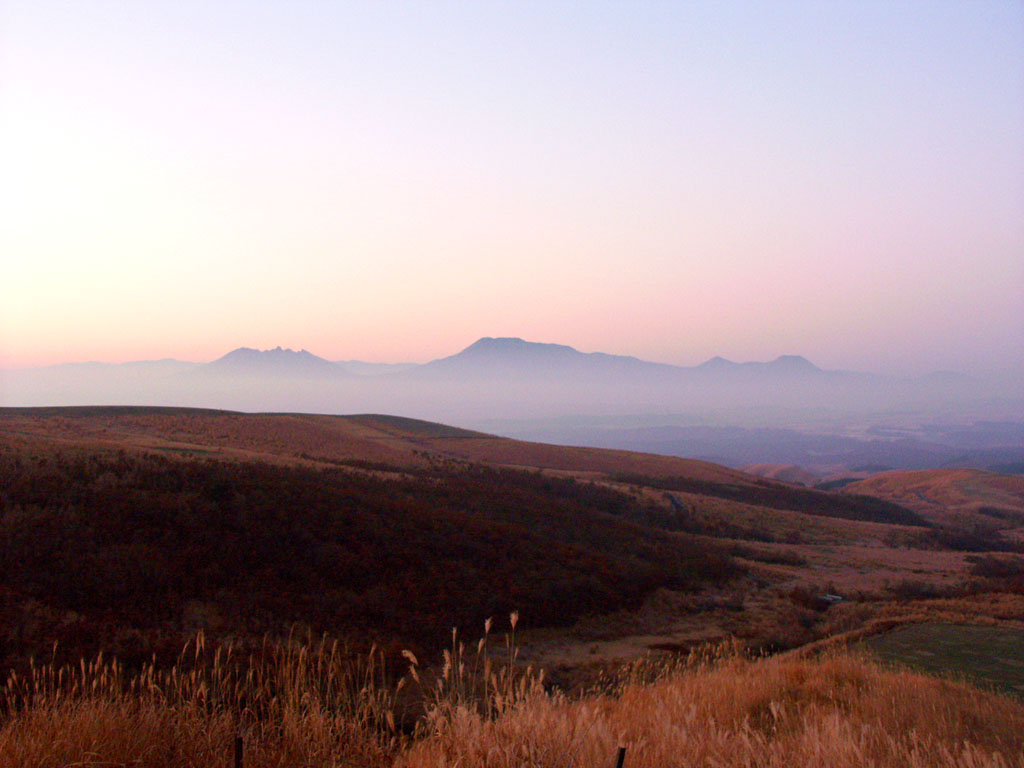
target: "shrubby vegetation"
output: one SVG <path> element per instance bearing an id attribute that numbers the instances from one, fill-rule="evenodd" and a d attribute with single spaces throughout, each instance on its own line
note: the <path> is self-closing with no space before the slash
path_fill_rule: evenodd
<path id="1" fill-rule="evenodd" d="M 968 556 L 968 560 L 971 564 L 970 571 L 972 575 L 984 579 L 990 584 L 999 589 L 1024 595 L 1024 558 L 1002 555 L 985 554 Z"/>
<path id="2" fill-rule="evenodd" d="M 684 477 L 649 478 L 630 475 L 619 475 L 615 478 L 621 482 L 641 484 L 662 489 L 724 499 L 774 509 L 788 510 L 836 518 L 893 524 L 924 526 L 928 524 L 916 513 L 895 503 L 873 497 L 851 494 L 832 493 L 789 486 L 766 480 L 758 480 L 750 484 L 729 484 Z"/>
<path id="3" fill-rule="evenodd" d="M 467 466 L 438 467 L 416 474 L 381 473 L 93 451 L 77 451 L 33 456 L 0 455 L 0 607 L 4 620 L 3 653 L 9 663 L 55 640 L 67 655 L 112 647 L 123 658 L 141 660 L 157 649 L 177 647 L 191 623 L 238 636 L 257 636 L 301 621 L 314 628 L 433 645 L 455 625 L 476 625 L 485 618 L 529 605 L 532 625 L 567 624 L 581 615 L 635 605 L 657 587 L 683 588 L 734 574 L 736 567 L 715 549 L 626 519 L 635 500 L 605 487 L 532 473 Z"/>
<path id="4" fill-rule="evenodd" d="M 914 535 L 897 537 L 894 539 L 904 545 L 925 549 L 948 550 L 977 553 L 992 552 L 1024 552 L 1024 544 L 1007 538 L 999 527 L 964 520 L 958 527 L 947 525 L 935 525 L 930 529 Z"/>

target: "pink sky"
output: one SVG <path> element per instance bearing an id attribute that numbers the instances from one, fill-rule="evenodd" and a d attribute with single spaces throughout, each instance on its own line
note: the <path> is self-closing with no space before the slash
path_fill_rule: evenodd
<path id="1" fill-rule="evenodd" d="M 1024 11 L 1019 3 L 716 5 L 535 6 L 258 4 L 150 3 L 139 6 L 13 2 L 2 10 L 0 120 L 0 367 L 20 367 L 81 360 L 213 359 L 238 346 L 305 348 L 328 359 L 423 361 L 455 352 L 482 335 L 519 337 L 690 365 L 717 354 L 742 361 L 801 353 L 822 366 L 903 373 L 949 368 L 979 371 L 1023 367 L 1024 324 Z"/>

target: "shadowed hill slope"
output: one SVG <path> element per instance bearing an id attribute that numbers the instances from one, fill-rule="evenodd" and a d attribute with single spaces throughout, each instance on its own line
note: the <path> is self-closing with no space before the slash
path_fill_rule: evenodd
<path id="1" fill-rule="evenodd" d="M 354 471 L 332 466 L 163 455 L 62 442 L 0 446 L 0 662 L 50 651 L 56 639 L 62 653 L 108 649 L 136 661 L 163 645 L 175 646 L 196 625 L 242 637 L 287 631 L 289 623 L 302 622 L 319 630 L 352 632 L 366 638 L 439 644 L 453 626 L 478 626 L 490 616 L 528 608 L 533 625 L 563 625 L 582 615 L 633 606 L 658 587 L 687 589 L 709 579 L 725 579 L 738 571 L 715 546 L 637 522 L 637 499 L 604 486 L 530 472 L 457 463 L 387 473 Z"/>

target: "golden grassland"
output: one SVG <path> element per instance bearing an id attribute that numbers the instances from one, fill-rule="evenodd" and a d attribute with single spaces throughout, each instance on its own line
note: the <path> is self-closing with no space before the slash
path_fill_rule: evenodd
<path id="1" fill-rule="evenodd" d="M 811 658 L 750 659 L 723 645 L 715 653 L 643 660 L 603 679 L 588 692 L 572 697 L 545 687 L 543 675 L 517 664 L 513 634 L 498 642 L 486 636 L 468 649 L 456 640 L 434 670 L 421 670 L 413 654 L 406 654 L 407 672 L 397 679 L 386 671 L 380 652 L 358 657 L 326 639 L 270 643 L 242 652 L 229 646 L 208 647 L 201 635 L 184 650 L 175 667 L 128 674 L 114 661 L 99 658 L 74 668 L 37 667 L 6 682 L 0 726 L 0 766 L 26 768 L 61 766 L 138 766 L 142 768 L 232 765 L 234 736 L 242 733 L 246 766 L 453 768 L 567 768 L 611 765 L 619 745 L 627 747 L 627 768 L 730 766 L 962 766 L 1004 768 L 1024 764 L 1024 705 L 959 683 L 879 668 L 858 656 L 837 652 Z"/>
<path id="2" fill-rule="evenodd" d="M 630 473 L 657 476 L 681 475 L 704 480 L 745 484 L 752 480 L 745 474 L 703 461 L 617 450 L 550 445 L 464 431 L 442 425 L 384 416 L 337 416 L 302 414 L 248 414 L 200 409 L 137 407 L 0 408 L 0 437 L 12 444 L 20 440 L 29 447 L 41 441 L 92 447 L 148 451 L 173 451 L 180 455 L 210 455 L 219 458 L 291 463 L 328 463 L 351 460 L 387 463 L 399 468 L 423 467 L 433 460 L 455 460 L 521 468 L 538 468 L 573 473 Z"/>
<path id="3" fill-rule="evenodd" d="M 997 525 L 1001 521 L 983 513 L 987 509 L 1011 514 L 1018 522 L 1024 514 L 1024 477 L 964 468 L 884 472 L 850 484 L 843 490 L 871 495 L 901 504 L 920 513 L 930 520 L 945 522 L 961 522 L 965 520 L 978 520 Z M 1013 523 L 1004 520 L 1001 527 L 1012 527 Z"/>

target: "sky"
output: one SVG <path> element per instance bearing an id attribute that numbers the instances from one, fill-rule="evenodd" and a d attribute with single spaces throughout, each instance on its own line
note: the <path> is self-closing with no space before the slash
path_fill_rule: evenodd
<path id="1" fill-rule="evenodd" d="M 716 355 L 742 361 L 800 353 L 823 367 L 903 374 L 940 370 L 1024 370 L 1024 2 L 508 2 L 66 2 L 5 0 L 0 18 L 0 368 L 90 360 L 213 359 L 238 346 L 304 348 L 329 359 L 421 362 L 456 352 L 481 336 L 512 336 L 690 366 Z"/>

